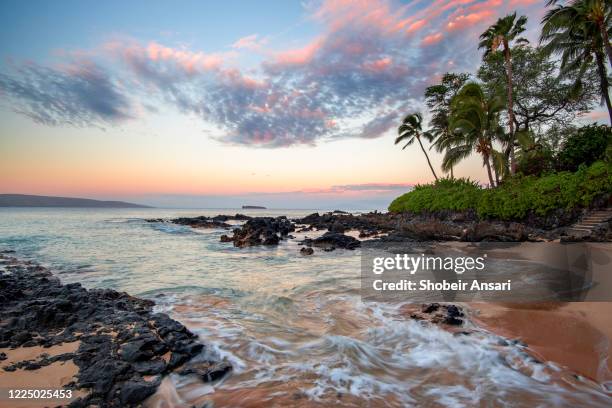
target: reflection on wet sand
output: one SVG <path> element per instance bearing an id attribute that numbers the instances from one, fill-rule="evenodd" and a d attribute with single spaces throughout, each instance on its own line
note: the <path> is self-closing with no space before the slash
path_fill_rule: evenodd
<path id="1" fill-rule="evenodd" d="M 473 319 L 478 323 L 494 332 L 509 338 L 517 338 L 526 343 L 531 351 L 542 359 L 553 361 L 600 383 L 609 384 L 612 380 L 612 363 L 609 358 L 612 335 L 612 303 L 607 302 L 557 303 L 550 302 L 546 303 L 476 303 L 469 306 L 474 310 Z"/>

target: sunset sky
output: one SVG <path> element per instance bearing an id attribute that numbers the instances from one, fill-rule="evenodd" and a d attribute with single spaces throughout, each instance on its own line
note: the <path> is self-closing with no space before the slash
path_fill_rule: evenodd
<path id="1" fill-rule="evenodd" d="M 303 1 L 49 1 L 29 2 L 4 0 L 0 4 L 0 192 L 127 199 L 156 205 L 219 207 L 250 203 L 289 208 L 326 207 L 335 205 L 381 207 L 411 184 L 432 181 L 425 159 L 416 145 L 403 151 L 392 143 L 402 115 L 422 108 L 422 91 L 447 71 L 474 71 L 481 59 L 476 37 L 498 17 L 514 10 L 529 17 L 528 39 L 536 40 L 544 1 L 527 0 Z M 485 173 L 477 156 L 459 166 L 455 174 L 483 181 Z M 432 151 L 433 162 L 439 165 L 441 157 Z"/>

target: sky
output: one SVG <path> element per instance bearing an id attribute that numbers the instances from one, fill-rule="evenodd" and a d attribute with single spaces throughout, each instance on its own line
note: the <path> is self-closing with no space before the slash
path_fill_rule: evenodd
<path id="1" fill-rule="evenodd" d="M 232 207 L 249 204 L 280 208 L 385 208 L 391 199 L 417 184 L 434 180 L 417 144 L 403 151 L 392 143 L 401 117 L 423 108 L 423 90 L 447 72 L 474 72 L 481 59 L 476 37 L 499 17 L 515 10 L 530 17 L 526 36 L 535 41 L 544 7 L 541 0 L 465 0 L 183 1 L 5 1 L 0 2 L 0 192 L 116 199 L 169 207 Z M 485 173 L 478 157 L 472 157 L 457 168 L 455 174 L 484 182 Z M 442 156 L 430 150 L 432 161 L 438 168 Z"/>

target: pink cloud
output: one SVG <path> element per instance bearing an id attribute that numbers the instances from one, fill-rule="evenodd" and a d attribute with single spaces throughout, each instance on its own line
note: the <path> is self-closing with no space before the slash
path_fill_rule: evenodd
<path id="1" fill-rule="evenodd" d="M 276 54 L 275 59 L 275 63 L 282 65 L 302 65 L 311 61 L 316 53 L 320 50 L 323 44 L 323 39 L 319 37 L 303 47 L 300 48 L 287 50 Z"/>
<path id="2" fill-rule="evenodd" d="M 438 32 L 439 33 L 432 34 L 424 37 L 420 44 L 423 46 L 429 46 L 437 43 L 441 41 L 443 37 L 443 34 Z"/>
<path id="3" fill-rule="evenodd" d="M 510 6 L 512 7 L 519 6 L 529 6 L 540 2 L 540 0 L 511 0 L 510 2 Z"/>
<path id="4" fill-rule="evenodd" d="M 421 29 L 427 25 L 427 21 L 424 19 L 420 19 L 410 24 L 406 30 L 407 33 L 413 33 Z"/>
<path id="5" fill-rule="evenodd" d="M 219 69 L 226 60 L 236 54 L 232 53 L 211 53 L 197 52 L 165 46 L 156 42 L 150 42 L 146 47 L 132 40 L 124 41 L 116 41 L 118 40 L 105 43 L 103 48 L 132 64 L 142 60 L 149 61 L 153 63 L 167 63 L 174 64 L 188 74 L 193 74 L 206 71 L 211 71 Z"/>
<path id="6" fill-rule="evenodd" d="M 368 62 L 364 63 L 364 68 L 369 71 L 378 72 L 384 71 L 390 67 L 392 63 L 392 59 L 389 57 L 384 57 L 371 62 Z"/>
<path id="7" fill-rule="evenodd" d="M 607 112 L 603 110 L 594 110 L 596 111 L 589 112 L 581 116 L 584 120 L 595 122 L 601 120 L 605 121 L 604 122 L 608 120 L 609 116 Z"/>
<path id="8" fill-rule="evenodd" d="M 479 22 L 484 20 L 493 16 L 494 14 L 492 10 L 484 10 L 479 12 L 468 14 L 462 14 L 454 17 L 449 20 L 447 24 L 447 29 L 450 31 L 458 30 L 467 28 L 472 26 Z"/>
<path id="9" fill-rule="evenodd" d="M 259 38 L 258 34 L 251 34 L 253 35 L 246 36 L 239 39 L 233 44 L 232 43 L 232 48 L 239 49 L 257 50 L 261 49 L 263 45 L 267 44 L 267 39 L 263 38 Z"/>

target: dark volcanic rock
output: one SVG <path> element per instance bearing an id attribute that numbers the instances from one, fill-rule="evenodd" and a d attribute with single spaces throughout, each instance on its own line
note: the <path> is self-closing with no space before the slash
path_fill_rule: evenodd
<path id="1" fill-rule="evenodd" d="M 214 382 L 224 377 L 232 371 L 232 366 L 225 362 L 209 363 L 211 362 L 195 363 L 195 362 L 189 364 L 179 372 L 179 375 L 196 375 L 201 378 L 205 382 Z"/>
<path id="2" fill-rule="evenodd" d="M 199 217 L 190 217 L 192 218 L 184 217 L 178 218 L 171 220 L 171 222 L 180 225 L 184 225 L 189 226 L 193 228 L 229 228 L 232 226 L 222 221 L 225 221 L 228 219 L 220 220 L 215 218 L 211 218 L 203 216 Z"/>
<path id="3" fill-rule="evenodd" d="M 68 387 L 87 391 L 87 396 L 71 402 L 70 407 L 128 407 L 137 406 L 157 389 L 163 375 L 201 354 L 204 347 L 193 333 L 180 323 L 163 314 L 152 312 L 153 302 L 136 298 L 124 293 L 106 289 L 87 290 L 78 284 L 62 285 L 48 270 L 30 262 L 23 262 L 9 256 L 0 254 L 0 346 L 13 348 L 38 345 L 48 347 L 68 342 L 80 341 L 78 351 L 49 357 L 43 354 L 38 360 L 16 362 L 5 368 L 6 372 L 17 371 L 14 375 L 20 375 L 17 369 L 34 370 L 57 361 L 72 360 L 79 370 L 74 383 Z M 211 368 L 216 362 L 206 361 Z M 167 363 L 165 357 L 168 352 L 170 357 Z M 156 376 L 151 379 L 144 376 Z"/>
<path id="4" fill-rule="evenodd" d="M 508 223 L 483 221 L 476 223 L 472 226 L 466 229 L 462 235 L 461 239 L 464 241 L 475 242 L 485 241 L 506 242 L 526 241 L 528 237 L 528 230 L 525 225 L 518 223 Z"/>
<path id="5" fill-rule="evenodd" d="M 227 242 L 231 240 L 236 247 L 247 247 L 261 245 L 277 245 L 281 239 L 287 238 L 290 232 L 295 231 L 294 224 L 284 216 L 274 218 L 272 217 L 256 217 L 249 220 L 240 228 L 235 228 L 233 237 L 221 237 L 221 242 Z"/>
<path id="6" fill-rule="evenodd" d="M 302 243 L 303 245 L 321 247 L 325 249 L 331 249 L 340 248 L 352 250 L 360 246 L 362 242 L 352 237 L 339 233 L 327 232 L 320 237 L 313 239 L 305 239 Z"/>
<path id="7" fill-rule="evenodd" d="M 300 219 L 293 220 L 299 224 L 304 224 L 309 226 L 301 230 L 305 231 L 313 229 L 322 230 L 326 229 L 331 232 L 343 233 L 349 230 L 358 230 L 365 236 L 375 235 L 382 232 L 388 232 L 394 229 L 397 225 L 397 221 L 401 216 L 393 214 L 385 214 L 374 212 L 359 215 L 355 215 L 337 210 L 336 211 L 322 214 L 314 213 Z"/>
<path id="8" fill-rule="evenodd" d="M 307 247 L 303 247 L 300 249 L 300 253 L 305 256 L 312 255 L 314 254 L 314 250 L 311 248 Z"/>
<path id="9" fill-rule="evenodd" d="M 444 324 L 454 326 L 461 326 L 463 322 L 464 313 L 458 306 L 450 304 L 428 303 L 430 304 L 423 304 L 420 312 L 415 312 L 410 315 L 411 318 L 417 320 L 425 320 L 435 324 Z"/>
<path id="10" fill-rule="evenodd" d="M 143 381 L 127 381 L 122 387 L 120 391 L 120 400 L 122 405 L 125 406 L 133 405 L 142 401 L 155 392 L 161 381 L 157 380 L 150 382 L 142 380 Z"/>
<path id="11" fill-rule="evenodd" d="M 219 221 L 223 222 L 231 220 L 242 221 L 247 221 L 251 219 L 253 217 L 238 213 L 233 216 L 227 215 L 218 215 L 211 218 L 215 221 Z"/>
<path id="12" fill-rule="evenodd" d="M 146 222 L 158 223 L 161 222 L 168 222 L 180 225 L 188 226 L 194 228 L 229 228 L 233 226 L 225 222 L 230 220 L 241 221 L 246 221 L 251 219 L 253 217 L 238 213 L 234 215 L 219 215 L 212 217 L 201 216 L 195 217 L 181 217 L 169 220 L 165 220 L 160 218 L 149 219 L 145 219 Z"/>

